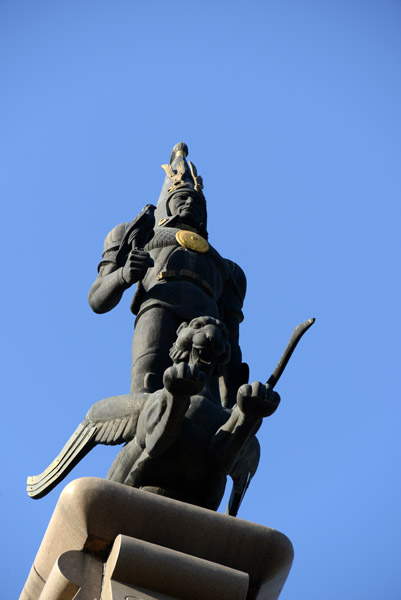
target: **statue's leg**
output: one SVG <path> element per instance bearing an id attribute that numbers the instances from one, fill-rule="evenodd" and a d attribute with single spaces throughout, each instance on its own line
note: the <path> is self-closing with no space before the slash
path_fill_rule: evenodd
<path id="1" fill-rule="evenodd" d="M 131 385 L 131 392 L 153 392 L 163 387 L 163 373 L 172 363 L 168 353 L 176 337 L 176 332 L 183 319 L 167 309 L 160 307 L 154 307 L 141 314 L 136 322 L 133 339 L 132 350 Z"/>

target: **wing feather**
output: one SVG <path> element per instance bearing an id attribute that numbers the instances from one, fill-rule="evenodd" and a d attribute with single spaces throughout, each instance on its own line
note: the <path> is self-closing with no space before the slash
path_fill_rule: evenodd
<path id="1" fill-rule="evenodd" d="M 33 498 L 41 498 L 51 491 L 57 484 L 65 478 L 76 465 L 97 444 L 115 445 L 130 441 L 135 435 L 137 422 L 141 406 L 146 397 L 135 397 L 129 395 L 116 396 L 104 399 L 94 404 L 88 412 L 84 420 L 78 427 L 58 455 L 52 462 L 40 475 L 27 477 L 27 494 Z"/>

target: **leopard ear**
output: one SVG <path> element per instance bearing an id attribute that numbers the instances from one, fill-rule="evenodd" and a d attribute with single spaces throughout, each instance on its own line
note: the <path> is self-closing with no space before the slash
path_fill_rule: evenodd
<path id="1" fill-rule="evenodd" d="M 178 336 L 181 331 L 187 327 L 188 327 L 188 323 L 186 322 L 182 322 L 184 323 L 181 323 L 176 332 L 177 336 Z"/>
<path id="2" fill-rule="evenodd" d="M 185 351 L 190 352 L 192 347 L 192 340 L 195 332 L 193 328 L 187 322 L 183 322 L 177 330 L 177 338 L 175 343 L 178 348 L 183 352 Z"/>

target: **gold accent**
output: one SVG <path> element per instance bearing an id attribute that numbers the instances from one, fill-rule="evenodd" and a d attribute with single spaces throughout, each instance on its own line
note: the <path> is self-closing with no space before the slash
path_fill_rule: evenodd
<path id="1" fill-rule="evenodd" d="M 175 190 L 181 187 L 186 186 L 186 183 L 184 179 L 185 171 L 185 161 L 179 161 L 176 166 L 177 172 L 175 172 L 173 168 L 168 164 L 164 164 L 160 167 L 165 171 L 166 175 L 173 183 L 168 190 L 168 194 Z"/>
<path id="2" fill-rule="evenodd" d="M 194 251 L 200 253 L 206 253 L 209 249 L 209 244 L 203 237 L 196 233 L 186 230 L 181 230 L 176 233 L 176 238 L 179 244 L 183 247 Z"/>
<path id="3" fill-rule="evenodd" d="M 157 277 L 157 278 L 159 281 L 165 279 L 171 278 L 175 278 L 177 275 L 177 271 L 175 270 L 168 270 L 166 271 L 160 272 Z"/>
<path id="4" fill-rule="evenodd" d="M 186 157 L 186 152 L 185 154 L 184 150 L 178 150 L 175 154 L 175 158 L 179 156 L 183 156 Z"/>
<path id="5" fill-rule="evenodd" d="M 169 270 L 160 272 L 157 277 L 158 281 L 165 281 L 170 279 L 176 281 L 181 279 L 194 281 L 198 285 L 207 293 L 212 297 L 214 296 L 213 288 L 207 281 L 200 278 L 199 274 L 192 271 L 185 269 L 179 271 L 173 270 Z"/>
<path id="6" fill-rule="evenodd" d="M 192 177 L 194 182 L 195 190 L 201 192 L 203 188 L 203 180 L 201 176 L 198 176 L 196 167 L 195 166 L 191 161 L 188 161 L 190 168 Z"/>
<path id="7" fill-rule="evenodd" d="M 160 220 L 158 224 L 160 226 L 166 222 L 167 220 L 168 222 L 168 218 L 164 218 Z"/>
<path id="8" fill-rule="evenodd" d="M 164 171 L 167 177 L 169 177 L 173 181 L 176 175 L 174 171 L 171 166 L 172 165 L 166 164 L 164 164 L 160 166 Z"/>

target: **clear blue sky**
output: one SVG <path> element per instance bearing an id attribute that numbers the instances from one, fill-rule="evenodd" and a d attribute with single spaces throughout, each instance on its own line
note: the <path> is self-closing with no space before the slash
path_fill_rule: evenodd
<path id="1" fill-rule="evenodd" d="M 401 533 L 399 336 L 400 328 L 401 1 L 397 0 L 270 0 L 183 3 L 87 0 L 65 2 L 6 0 L 0 2 L 0 126 L 1 196 L 3 200 L 2 256 L 3 404 L 1 512 L 3 519 L 2 600 L 18 597 L 63 484 L 43 500 L 33 501 L 25 495 L 25 476 L 40 473 L 53 459 L 92 404 L 100 398 L 128 391 L 133 318 L 129 311 L 130 294 L 108 315 L 93 315 L 86 301 L 107 232 L 116 224 L 133 219 L 145 203 L 155 203 L 164 177 L 161 167 L 176 142 L 185 141 L 204 181 L 208 203 L 210 240 L 221 254 L 241 264 L 248 277 L 248 289 L 241 338 L 244 359 L 251 365 L 251 379 L 267 380 L 295 325 L 314 315 L 316 323 L 300 344 L 278 386 L 283 403 L 261 429 L 262 461 L 238 516 L 281 530 L 295 545 L 295 561 L 281 600 L 400 600 L 401 591 L 399 538 Z M 106 474 L 117 449 L 96 448 L 68 478 Z"/>

